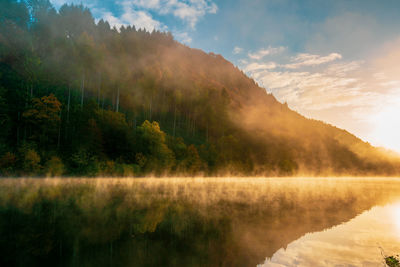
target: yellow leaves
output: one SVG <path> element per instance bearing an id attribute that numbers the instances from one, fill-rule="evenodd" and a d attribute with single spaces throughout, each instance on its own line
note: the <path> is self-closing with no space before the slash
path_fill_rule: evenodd
<path id="1" fill-rule="evenodd" d="M 41 167 L 40 164 L 41 159 L 38 153 L 33 149 L 27 149 L 29 150 L 25 151 L 24 156 L 23 166 L 24 170 L 28 172 L 33 173 L 37 172 L 40 168 Z"/>
<path id="2" fill-rule="evenodd" d="M 59 114 L 61 110 L 61 105 L 62 105 L 54 95 L 53 93 L 48 96 L 44 96 L 41 98 L 36 98 L 32 99 L 33 108 L 29 109 L 23 113 L 23 117 L 27 120 L 34 124 L 40 124 L 44 122 L 52 123 L 59 122 L 60 118 Z"/>
<path id="3" fill-rule="evenodd" d="M 41 101 L 45 104 L 48 109 L 49 110 L 53 112 L 59 112 L 61 109 L 61 105 L 62 105 L 54 95 L 55 94 L 51 94 L 48 96 L 43 96 L 41 99 Z"/>
<path id="4" fill-rule="evenodd" d="M 143 122 L 143 123 L 139 128 L 145 138 L 149 140 L 148 141 L 156 143 L 158 142 L 163 143 L 165 142 L 165 133 L 160 129 L 159 124 L 155 121 L 154 121 L 151 123 L 147 120 Z"/>
<path id="5" fill-rule="evenodd" d="M 64 165 L 62 161 L 59 157 L 55 156 L 52 156 L 49 161 L 47 161 L 45 166 L 46 170 L 46 176 L 50 177 L 54 177 L 61 176 L 63 173 L 65 169 Z"/>
<path id="6" fill-rule="evenodd" d="M 139 152 L 140 153 L 136 153 L 135 158 L 136 161 L 138 165 L 142 168 L 144 167 L 147 161 L 147 160 L 146 156 Z"/>
<path id="7" fill-rule="evenodd" d="M 98 111 L 97 112 L 98 116 L 102 119 L 103 124 L 111 126 L 114 128 L 123 128 L 128 126 L 126 122 L 126 119 L 124 114 L 123 113 L 115 112 L 111 110 L 100 110 Z"/>

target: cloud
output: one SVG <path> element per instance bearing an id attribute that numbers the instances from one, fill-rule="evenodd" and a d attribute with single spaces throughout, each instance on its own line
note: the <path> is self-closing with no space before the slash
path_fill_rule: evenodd
<path id="1" fill-rule="evenodd" d="M 149 8 L 151 7 L 155 7 L 160 0 L 141 0 L 129 1 L 125 0 L 121 1 L 115 1 L 115 8 L 122 12 L 111 12 L 108 6 L 105 5 L 105 2 L 100 2 L 96 0 L 89 0 L 84 3 L 85 6 L 89 7 L 96 20 L 103 19 L 109 22 L 112 27 L 116 27 L 118 29 L 122 26 L 134 25 L 136 28 L 140 28 L 145 29 L 149 31 L 157 30 L 161 30 L 165 31 L 169 28 L 161 22 L 153 18 L 151 14 L 145 10 L 138 9 L 131 3 L 138 1 L 140 1 L 142 5 L 146 4 Z M 83 1 L 73 0 L 51 0 L 52 4 L 54 4 L 57 8 L 61 7 L 64 3 L 73 4 L 79 4 Z"/>
<path id="2" fill-rule="evenodd" d="M 119 0 L 112 3 L 111 10 L 109 1 L 92 0 L 88 0 L 83 4 L 89 7 L 96 16 L 97 19 L 103 18 L 104 19 L 109 18 L 111 24 L 119 28 L 122 25 L 134 24 L 137 28 L 145 28 L 150 31 L 154 29 L 166 29 L 167 27 L 153 17 L 170 15 L 184 22 L 192 29 L 194 29 L 199 20 L 207 14 L 216 14 L 218 10 L 217 4 L 210 0 Z M 83 1 L 75 0 L 50 0 L 58 9 L 63 3 L 70 3 L 79 4 Z M 121 8 L 122 10 L 122 14 L 118 13 Z"/>
<path id="3" fill-rule="evenodd" d="M 108 21 L 111 26 L 115 26 L 118 30 L 122 26 L 134 25 L 137 29 L 141 28 L 151 32 L 155 29 L 158 30 L 167 30 L 167 26 L 156 20 L 147 12 L 135 9 L 125 1 L 122 5 L 122 9 L 123 11 L 120 17 L 116 17 L 113 13 L 104 9 L 100 9 L 94 8 L 92 9 L 93 13 L 102 18 Z"/>
<path id="4" fill-rule="evenodd" d="M 269 62 L 262 64 L 255 62 L 256 63 L 251 63 L 247 65 L 244 69 L 245 72 L 252 72 L 260 70 L 266 70 L 275 69 L 277 66 L 278 65 L 274 62 Z"/>
<path id="5" fill-rule="evenodd" d="M 339 77 L 343 77 L 347 75 L 347 73 L 354 71 L 355 71 L 361 67 L 361 65 L 365 63 L 365 61 L 361 60 L 357 60 L 359 61 L 353 61 L 337 63 L 333 63 L 327 66 L 326 65 L 325 73 Z"/>
<path id="6" fill-rule="evenodd" d="M 174 32 L 173 34 L 176 39 L 181 42 L 185 44 L 190 44 L 192 41 L 192 39 L 187 32 Z"/>
<path id="7" fill-rule="evenodd" d="M 126 21 L 130 24 L 132 24 L 139 28 L 144 28 L 150 31 L 151 31 L 155 29 L 164 30 L 168 27 L 164 25 L 158 21 L 153 19 L 152 16 L 147 13 L 143 11 L 134 11 L 132 12 L 126 13 L 125 12 L 121 19 Z"/>
<path id="8" fill-rule="evenodd" d="M 282 53 L 286 48 L 282 46 L 278 47 L 271 47 L 271 46 L 265 49 L 261 49 L 256 52 L 252 53 L 248 53 L 248 56 L 250 59 L 259 60 L 263 58 L 268 55 L 272 55 Z"/>
<path id="9" fill-rule="evenodd" d="M 208 0 L 191 0 L 187 1 L 175 0 L 135 0 L 133 1 L 125 1 L 130 3 L 139 8 L 155 11 L 159 14 L 164 15 L 172 14 L 174 16 L 187 23 L 193 29 L 194 29 L 198 21 L 207 14 L 213 14 L 217 13 L 218 9 L 217 5 L 213 2 Z"/>
<path id="10" fill-rule="evenodd" d="M 327 56 L 323 56 L 310 54 L 306 53 L 301 53 L 291 59 L 292 63 L 284 65 L 285 68 L 292 69 L 296 69 L 303 66 L 312 66 L 319 65 L 333 61 L 337 59 L 341 59 L 342 57 L 340 54 L 336 53 L 332 53 Z"/>
<path id="11" fill-rule="evenodd" d="M 256 80 L 259 84 L 266 88 L 276 96 L 279 101 L 288 102 L 291 107 L 305 114 L 315 111 L 337 107 L 341 107 L 371 102 L 372 98 L 377 96 L 365 83 L 363 77 L 358 73 L 362 67 L 363 61 L 337 61 L 342 59 L 342 55 L 338 53 L 331 53 L 327 55 L 321 55 L 306 53 L 299 53 L 293 56 L 282 55 L 274 58 L 278 61 L 263 61 L 263 58 L 268 55 L 276 55 L 285 51 L 284 47 L 269 47 L 266 49 L 262 49 L 254 53 L 249 53 L 248 58 L 240 61 L 243 70 Z"/>
<path id="12" fill-rule="evenodd" d="M 376 83 L 366 80 L 366 76 L 371 76 L 365 73 L 366 66 L 363 66 L 364 61 L 354 61 L 335 63 L 331 62 L 340 56 L 333 53 L 328 56 L 324 56 L 304 54 L 299 54 L 291 58 L 295 63 L 255 62 L 249 62 L 241 68 L 252 77 L 260 84 L 271 92 L 282 102 L 288 102 L 291 107 L 305 114 L 315 113 L 315 111 L 326 110 L 332 108 L 352 106 L 365 106 L 369 103 L 376 103 L 376 99 L 380 97 L 380 93 L 373 88 Z M 312 65 L 317 66 L 317 69 L 306 69 Z M 328 66 L 322 66 L 325 62 Z"/>
<path id="13" fill-rule="evenodd" d="M 269 70 L 263 70 L 253 74 L 253 75 L 265 88 L 269 88 L 274 94 L 279 99 L 283 102 L 288 102 L 293 107 L 298 110 L 317 110 L 328 109 L 334 107 L 339 107 L 356 104 L 356 102 L 361 103 L 369 98 L 368 94 L 364 94 L 360 85 L 360 81 L 355 77 L 340 77 L 326 73 L 325 71 L 317 72 L 297 71 L 293 72 L 287 71 L 273 71 Z M 253 72 L 258 71 L 253 69 Z M 355 103 L 356 97 L 358 99 Z"/>
<path id="14" fill-rule="evenodd" d="M 133 0 L 132 2 L 135 6 L 147 9 L 160 9 L 161 7 L 161 1 L 159 0 Z"/>
<path id="15" fill-rule="evenodd" d="M 325 55 L 306 53 L 300 53 L 290 56 L 290 50 L 283 54 L 274 56 L 274 61 L 266 60 L 263 56 L 270 53 L 263 50 L 258 51 L 257 56 L 249 57 L 239 60 L 240 67 L 259 84 L 273 94 L 281 102 L 287 102 L 291 108 L 308 117 L 322 120 L 347 130 L 369 141 L 373 144 L 390 146 L 384 139 L 391 140 L 389 135 L 385 138 L 373 136 L 377 125 L 374 114 L 382 114 L 382 107 L 392 107 L 388 110 L 400 109 L 400 104 L 393 108 L 393 96 L 400 96 L 400 71 L 398 64 L 400 57 L 400 39 L 387 44 L 379 49 L 380 53 L 363 60 L 350 60 L 338 53 L 329 53 Z M 396 121 L 391 122 L 385 121 L 388 127 L 396 123 Z"/>
<path id="16" fill-rule="evenodd" d="M 240 54 L 243 50 L 243 48 L 236 46 L 235 46 L 232 53 L 235 54 Z"/>

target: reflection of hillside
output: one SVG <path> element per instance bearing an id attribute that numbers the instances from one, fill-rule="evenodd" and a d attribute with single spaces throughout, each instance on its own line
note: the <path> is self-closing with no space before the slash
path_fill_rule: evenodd
<path id="1" fill-rule="evenodd" d="M 334 226 L 348 221 L 364 211 L 375 205 L 372 203 L 343 203 L 343 205 L 336 210 L 330 209 L 331 210 L 315 209 L 310 211 L 289 209 L 280 213 L 278 218 L 270 220 L 253 222 L 245 222 L 245 227 L 239 226 L 239 230 L 235 235 L 238 240 L 241 240 L 239 244 L 245 248 L 241 249 L 238 256 L 239 261 L 237 266 L 254 266 L 264 261 L 266 257 L 271 257 L 275 252 L 281 248 L 286 248 L 287 245 L 307 233 L 321 231 L 330 228 Z"/>
<path id="2" fill-rule="evenodd" d="M 349 220 L 365 210 L 388 201 L 400 193 L 400 182 L 386 179 L 282 179 L 110 179 L 40 180 L 2 180 L 0 188 L 0 255 L 1 266 L 18 265 L 45 265 L 49 264 L 95 266 L 254 266 L 278 250 L 308 232 L 320 231 Z"/>
<path id="3" fill-rule="evenodd" d="M 369 210 L 364 212 L 347 222 L 328 229 L 307 234 L 287 245 L 286 249 L 281 249 L 275 252 L 273 256 L 265 259 L 265 261 L 257 267 L 282 266 L 386 266 L 383 262 L 383 255 L 387 253 L 397 253 L 400 249 L 398 213 L 400 208 L 400 203 L 399 200 L 383 206 L 376 206 Z"/>

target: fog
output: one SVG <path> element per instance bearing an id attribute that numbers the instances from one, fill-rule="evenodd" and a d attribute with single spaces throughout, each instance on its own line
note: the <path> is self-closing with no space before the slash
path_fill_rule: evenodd
<path id="1" fill-rule="evenodd" d="M 259 264 L 279 250 L 306 233 L 319 231 L 347 221 L 366 210 L 398 200 L 400 185 L 397 179 L 378 178 L 173 178 L 119 179 L 115 178 L 93 179 L 4 179 L 0 181 L 2 252 L 2 263 L 32 264 L 49 261 L 63 265 L 76 264 L 91 266 L 107 262 L 112 265 L 128 265 L 132 266 L 155 265 L 174 266 L 178 265 L 227 266 L 252 266 Z M 15 248 L 8 246 L 8 242 L 17 242 Z M 38 247 L 33 251 L 27 247 Z M 11 241 L 14 237 L 23 238 Z"/>

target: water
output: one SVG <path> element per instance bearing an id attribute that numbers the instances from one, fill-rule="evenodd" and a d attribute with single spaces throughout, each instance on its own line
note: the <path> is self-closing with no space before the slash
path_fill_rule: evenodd
<path id="1" fill-rule="evenodd" d="M 383 255 L 395 255 L 399 253 L 400 249 L 400 201 L 397 203 L 374 207 L 370 210 L 366 211 L 347 222 L 319 232 L 308 233 L 295 241 L 291 242 L 286 248 L 282 248 L 273 254 L 271 258 L 267 258 L 265 263 L 258 265 L 259 267 L 286 266 L 384 266 Z"/>
<path id="2" fill-rule="evenodd" d="M 75 266 L 375 266 L 383 264 L 382 252 L 389 255 L 400 253 L 400 180 L 384 178 L 205 178 L 123 179 L 0 179 L 0 266 L 37 266 L 50 265 Z"/>

